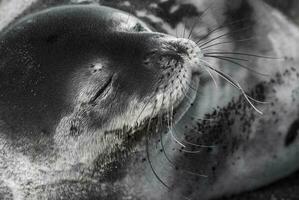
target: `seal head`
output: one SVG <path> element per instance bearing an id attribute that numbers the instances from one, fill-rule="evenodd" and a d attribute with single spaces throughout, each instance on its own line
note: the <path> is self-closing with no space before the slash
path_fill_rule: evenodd
<path id="1" fill-rule="evenodd" d="M 143 127 L 148 120 L 160 114 L 167 113 L 170 108 L 177 109 L 183 100 L 199 71 L 197 58 L 199 53 L 195 43 L 186 39 L 180 39 L 159 33 L 153 33 L 140 21 L 121 12 L 106 7 L 79 5 L 81 6 L 64 6 L 50 9 L 31 15 L 12 25 L 1 34 L 0 41 L 0 116 L 5 125 L 6 136 L 14 144 L 27 152 L 31 147 L 24 148 L 24 142 L 38 146 L 41 140 L 47 140 L 54 144 L 51 148 L 57 148 L 64 152 L 64 159 L 74 158 L 72 162 L 91 162 L 98 154 L 99 148 L 90 148 L 97 146 L 94 141 L 100 142 L 97 138 L 103 139 L 103 133 L 125 128 L 132 129 Z M 123 16 L 131 17 L 130 22 L 124 20 Z M 178 117 L 186 110 L 185 106 L 178 114 Z M 37 150 L 30 150 L 31 154 Z M 83 148 L 73 147 L 77 145 Z M 89 154 L 94 156 L 83 156 Z"/>

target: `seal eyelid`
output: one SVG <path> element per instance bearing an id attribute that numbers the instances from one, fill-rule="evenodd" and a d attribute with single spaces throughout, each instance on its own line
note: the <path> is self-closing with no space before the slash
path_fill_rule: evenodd
<path id="1" fill-rule="evenodd" d="M 90 103 L 94 102 L 107 88 L 112 82 L 113 76 L 113 75 L 111 76 L 110 77 L 106 83 L 99 89 L 95 95 L 90 101 Z"/>

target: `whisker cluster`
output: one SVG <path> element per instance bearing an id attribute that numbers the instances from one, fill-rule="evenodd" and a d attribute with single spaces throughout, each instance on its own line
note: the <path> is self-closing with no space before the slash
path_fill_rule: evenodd
<path id="1" fill-rule="evenodd" d="M 227 26 L 233 25 L 246 22 L 248 19 L 244 18 L 228 23 L 226 22 L 219 26 L 211 28 L 206 35 L 198 38 L 194 41 L 200 49 L 202 53 L 202 57 L 199 60 L 198 67 L 207 72 L 217 88 L 218 84 L 214 75 L 216 74 L 219 78 L 223 79 L 232 86 L 237 89 L 253 109 L 258 113 L 262 115 L 264 113 L 253 104 L 256 103 L 263 104 L 270 103 L 257 100 L 246 93 L 239 83 L 230 75 L 219 70 L 217 66 L 214 66 L 204 58 L 215 59 L 229 63 L 261 76 L 269 76 L 269 75 L 255 70 L 250 66 L 247 65 L 251 63 L 251 58 L 266 59 L 279 59 L 274 57 L 245 52 L 231 51 L 216 49 L 210 49 L 216 47 L 223 47 L 227 44 L 243 43 L 257 39 L 252 37 L 235 40 L 230 39 L 230 36 L 237 33 L 241 35 L 243 31 L 246 31 L 252 28 L 251 26 L 243 27 L 237 30 L 231 31 L 227 31 Z M 180 71 L 177 67 L 168 78 L 171 82 L 170 87 L 171 92 L 168 97 L 165 87 L 159 91 L 163 92 L 161 106 L 158 106 L 158 101 L 156 100 L 151 114 L 146 133 L 146 150 L 148 161 L 153 172 L 158 181 L 162 183 L 166 188 L 170 190 L 171 186 L 167 185 L 157 173 L 150 159 L 149 142 L 150 132 L 150 125 L 153 118 L 157 118 L 155 133 L 159 133 L 161 146 L 164 157 L 170 163 L 173 168 L 178 169 L 185 173 L 202 177 L 208 177 L 207 175 L 199 174 L 177 166 L 171 159 L 167 153 L 163 142 L 164 138 L 160 127 L 163 127 L 166 118 L 167 132 L 173 141 L 181 147 L 180 149 L 175 149 L 185 153 L 192 154 L 202 153 L 201 149 L 195 151 L 194 148 L 214 148 L 214 145 L 197 144 L 187 140 L 177 137 L 178 130 L 174 123 L 174 118 L 175 114 L 174 110 L 175 104 L 179 99 L 178 94 L 183 94 L 185 103 L 186 101 L 191 107 L 193 103 L 192 97 L 189 96 L 189 91 L 195 92 L 196 95 L 199 91 L 192 84 L 190 80 L 186 78 L 187 71 L 181 66 Z M 198 18 L 198 20 L 193 22 L 189 32 L 186 38 L 186 26 L 184 26 L 183 34 L 183 38 L 188 39 L 192 39 L 193 32 L 201 19 L 212 8 L 213 3 L 207 8 L 206 8 Z M 167 108 L 165 112 L 159 112 L 157 116 L 153 116 L 156 111 L 157 107 L 162 108 Z M 156 94 L 156 93 L 150 98 L 149 103 Z M 176 37 L 178 37 L 177 29 L 176 31 Z M 212 119 L 202 119 L 205 120 L 214 120 Z M 143 113 L 145 108 L 141 109 Z M 165 106 L 165 102 L 169 103 Z M 175 63 L 178 64 L 184 65 L 181 63 Z M 148 103 L 144 106 L 147 107 Z"/>

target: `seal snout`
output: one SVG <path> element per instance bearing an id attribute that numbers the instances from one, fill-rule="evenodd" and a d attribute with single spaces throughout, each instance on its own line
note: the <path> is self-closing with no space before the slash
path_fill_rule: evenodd
<path id="1" fill-rule="evenodd" d="M 183 38 L 170 37 L 168 36 L 167 38 L 163 37 L 160 41 L 162 48 L 161 47 L 159 51 L 160 59 L 163 60 L 168 59 L 168 62 L 174 61 L 184 65 L 185 67 L 186 65 L 186 70 L 190 71 L 193 74 L 198 74 L 201 72 L 200 65 L 201 61 L 200 61 L 203 56 L 201 50 L 196 43 L 191 40 Z"/>
<path id="2" fill-rule="evenodd" d="M 203 56 L 201 51 L 197 44 L 191 40 L 183 38 L 178 38 L 177 41 L 178 47 L 176 47 L 180 50 L 183 49 L 185 50 L 184 54 L 181 53 L 182 56 L 186 55 L 185 58 L 185 63 L 190 66 L 189 67 L 192 73 L 192 74 L 196 74 L 200 73 L 200 65 L 199 65 L 201 57 Z M 177 52 L 180 53 L 180 51 Z"/>
<path id="3" fill-rule="evenodd" d="M 201 52 L 197 45 L 192 41 L 187 39 L 168 36 L 158 35 L 151 40 L 150 47 L 145 54 L 143 62 L 145 68 L 151 71 L 154 71 L 157 76 L 156 82 L 157 88 L 154 93 L 155 98 L 157 99 L 154 107 L 161 112 L 176 108 L 183 105 L 185 97 L 190 93 L 196 93 L 196 85 L 198 78 Z"/>

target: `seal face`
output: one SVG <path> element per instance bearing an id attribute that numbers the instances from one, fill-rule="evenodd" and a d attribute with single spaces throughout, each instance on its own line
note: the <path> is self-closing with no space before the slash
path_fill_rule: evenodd
<path id="1" fill-rule="evenodd" d="M 144 128 L 146 123 L 151 119 L 168 112 L 170 108 L 175 111 L 178 118 L 187 108 L 183 100 L 190 87 L 199 74 L 197 57 L 200 52 L 195 43 L 185 39 L 179 39 L 150 31 L 143 23 L 134 18 L 137 24 L 127 23 L 122 16 L 133 17 L 106 7 L 79 5 L 81 6 L 65 6 L 49 9 L 29 16 L 12 25 L 0 35 L 0 102 L 1 136 L 11 149 L 7 150 L 9 154 L 14 154 L 24 159 L 28 157 L 28 165 L 31 169 L 26 176 L 21 175 L 20 167 L 21 162 L 7 159 L 10 164 L 15 166 L 14 172 L 6 171 L 2 172 L 7 182 L 12 182 L 20 185 L 21 196 L 31 195 L 35 188 L 45 185 L 57 183 L 64 180 L 76 180 L 93 171 L 95 160 L 99 163 L 101 169 L 105 171 L 103 167 L 114 160 L 109 156 L 115 152 L 120 151 L 129 131 L 134 135 L 135 130 Z M 32 183 L 30 187 L 23 187 L 28 181 Z M 115 134 L 115 130 L 121 130 L 121 136 Z M 78 165 L 81 170 L 86 172 L 78 172 Z M 59 176 L 57 170 L 64 174 Z"/>
<path id="2" fill-rule="evenodd" d="M 53 127 L 57 124 L 60 117 L 72 111 L 79 103 L 83 103 L 94 106 L 100 106 L 99 110 L 103 109 L 113 102 L 112 98 L 114 98 L 114 106 L 100 118 L 98 125 L 102 126 L 115 115 L 115 112 L 121 111 L 128 106 L 126 100 L 132 96 L 142 100 L 154 92 L 163 72 L 168 72 L 160 65 L 167 61 L 183 62 L 182 56 L 176 54 L 176 48 L 182 46 L 174 42 L 163 41 L 163 35 L 148 33 L 131 33 L 118 31 L 118 25 L 112 20 L 105 19 L 110 15 L 102 11 L 105 9 L 88 6 L 74 6 L 72 7 L 54 8 L 26 18 L 5 32 L 1 38 L 1 99 L 6 108 L 1 116 L 6 121 L 17 121 L 20 127 L 26 127 L 26 130 L 33 129 L 29 132 L 41 131 L 37 129 L 44 129 L 48 132 L 53 132 Z M 113 94 L 104 93 L 111 85 L 116 91 L 112 92 L 118 93 L 116 100 Z M 164 52 L 158 52 L 164 47 Z M 188 54 L 186 49 L 182 54 Z M 164 43 L 162 48 L 160 41 Z"/>

